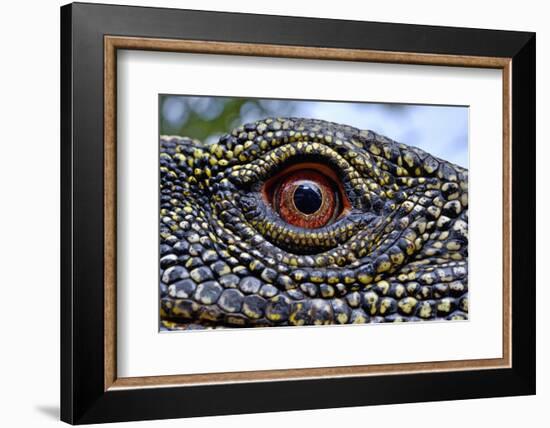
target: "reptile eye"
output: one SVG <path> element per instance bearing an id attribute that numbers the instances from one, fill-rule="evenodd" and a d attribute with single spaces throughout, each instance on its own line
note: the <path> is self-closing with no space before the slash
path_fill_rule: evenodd
<path id="1" fill-rule="evenodd" d="M 339 217 L 350 205 L 342 190 L 335 173 L 324 165 L 310 164 L 298 164 L 286 169 L 265 183 L 262 192 L 265 200 L 280 216 L 285 222 L 298 227 L 312 229 L 323 227 L 331 223 Z"/>

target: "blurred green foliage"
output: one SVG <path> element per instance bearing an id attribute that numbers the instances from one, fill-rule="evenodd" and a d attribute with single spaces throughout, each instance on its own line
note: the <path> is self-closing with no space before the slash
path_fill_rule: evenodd
<path id="1" fill-rule="evenodd" d="M 207 143 L 215 141 L 221 134 L 229 132 L 234 128 L 242 124 L 254 121 L 267 116 L 283 116 L 292 114 L 294 107 L 286 101 L 243 98 L 208 97 L 160 95 L 160 134 L 165 135 L 177 135 L 195 138 Z"/>

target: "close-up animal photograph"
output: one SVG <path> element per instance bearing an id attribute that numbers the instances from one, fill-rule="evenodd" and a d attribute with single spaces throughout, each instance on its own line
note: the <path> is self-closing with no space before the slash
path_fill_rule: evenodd
<path id="1" fill-rule="evenodd" d="M 349 111 L 350 118 L 386 128 L 400 127 L 411 145 L 401 144 L 373 131 L 319 119 L 270 117 L 237 126 L 228 134 L 206 136 L 206 143 L 188 136 L 160 135 L 160 311 L 163 330 L 250 326 L 290 326 L 468 319 L 468 168 L 440 159 L 414 145 L 414 138 L 455 159 L 468 166 L 468 111 L 467 107 L 393 105 L 180 97 L 164 96 L 160 102 L 164 135 L 180 124 L 180 134 L 209 129 L 199 121 L 205 121 L 213 128 L 245 117 L 290 112 L 342 117 Z"/>

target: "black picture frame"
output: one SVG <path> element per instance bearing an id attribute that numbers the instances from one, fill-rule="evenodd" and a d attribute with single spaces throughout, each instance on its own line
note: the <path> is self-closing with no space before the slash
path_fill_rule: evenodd
<path id="1" fill-rule="evenodd" d="M 535 33 L 291 17 L 76 3 L 61 7 L 61 420 L 76 424 L 292 410 L 535 394 Z M 512 115 L 511 155 L 512 159 L 512 368 L 477 370 L 355 377 L 134 389 L 105 391 L 104 384 L 104 149 L 104 35 L 236 42 L 435 54 L 501 57 L 512 59 L 511 109 Z"/>

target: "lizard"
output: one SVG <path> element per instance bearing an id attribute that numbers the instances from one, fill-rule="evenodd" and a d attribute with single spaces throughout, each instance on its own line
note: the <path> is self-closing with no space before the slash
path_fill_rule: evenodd
<path id="1" fill-rule="evenodd" d="M 161 330 L 183 330 L 214 328 L 290 326 L 443 320 L 466 320 L 468 316 L 468 170 L 413 146 L 399 143 L 375 132 L 316 119 L 290 118 L 268 118 L 239 126 L 210 145 L 188 137 L 160 136 L 160 266 L 159 289 Z"/>

